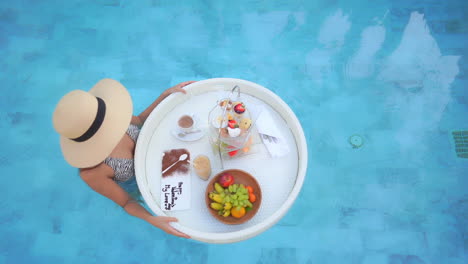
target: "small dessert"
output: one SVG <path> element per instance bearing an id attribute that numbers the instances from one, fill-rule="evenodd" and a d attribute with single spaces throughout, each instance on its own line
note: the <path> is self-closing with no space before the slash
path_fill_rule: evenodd
<path id="1" fill-rule="evenodd" d="M 252 120 L 248 118 L 244 118 L 240 120 L 239 126 L 242 130 L 246 130 L 249 129 L 252 123 Z"/>
<path id="2" fill-rule="evenodd" d="M 253 140 L 251 135 L 248 140 L 242 149 L 244 153 L 246 153 L 250 151 L 250 147 L 251 147 Z"/>
<path id="3" fill-rule="evenodd" d="M 220 107 L 222 107 L 226 105 L 227 104 L 231 103 L 231 101 L 227 99 L 224 100 L 219 103 Z"/>
<path id="4" fill-rule="evenodd" d="M 234 157 L 236 154 L 237 156 L 237 154 L 239 150 L 237 149 L 235 149 L 233 148 L 235 147 L 228 146 L 228 149 L 234 149 L 235 150 L 229 151 L 228 150 L 228 154 L 230 157 Z"/>
<path id="5" fill-rule="evenodd" d="M 227 119 L 222 117 L 223 116 L 219 116 L 214 120 L 212 121 L 212 125 L 216 128 L 222 128 L 226 127 L 227 123 Z"/>
<path id="6" fill-rule="evenodd" d="M 220 131 L 220 136 L 224 138 L 230 137 L 229 136 L 229 134 L 227 129 L 225 128 L 221 128 Z"/>
<path id="7" fill-rule="evenodd" d="M 221 108 L 227 107 L 226 108 L 229 112 L 232 108 L 232 102 L 230 100 L 226 99 L 226 100 L 221 101 L 219 105 L 220 105 Z"/>
<path id="8" fill-rule="evenodd" d="M 211 174 L 211 166 L 210 161 L 208 157 L 204 155 L 199 155 L 194 159 L 193 164 L 196 174 L 202 179 L 207 181 Z"/>
<path id="9" fill-rule="evenodd" d="M 234 104 L 234 111 L 238 114 L 243 114 L 245 111 L 245 106 L 242 102 L 238 102 L 240 103 Z"/>
<path id="10" fill-rule="evenodd" d="M 232 137 L 238 137 L 241 133 L 241 129 L 237 126 L 239 125 L 235 125 L 238 127 L 233 128 L 229 127 L 227 128 L 229 136 Z"/>
<path id="11" fill-rule="evenodd" d="M 235 128 L 239 127 L 236 120 L 232 119 L 228 121 L 228 127 L 231 128 Z"/>

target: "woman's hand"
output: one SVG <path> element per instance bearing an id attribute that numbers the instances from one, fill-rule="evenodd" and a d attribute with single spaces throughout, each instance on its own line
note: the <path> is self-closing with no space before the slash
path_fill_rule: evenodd
<path id="1" fill-rule="evenodd" d="M 195 81 L 187 81 L 178 84 L 166 90 L 148 107 L 141 113 L 137 117 L 133 118 L 136 120 L 132 123 L 134 123 L 141 127 L 146 120 L 150 114 L 156 107 L 160 103 L 171 94 L 179 92 L 186 94 L 186 91 L 182 88 L 192 83 L 197 82 Z"/>
<path id="2" fill-rule="evenodd" d="M 190 236 L 178 231 L 172 227 L 169 223 L 172 222 L 178 222 L 177 218 L 172 217 L 158 216 L 151 216 L 147 218 L 148 223 L 152 224 L 152 225 L 161 229 L 167 233 L 170 234 L 174 235 L 179 237 L 190 238 Z"/>
<path id="3" fill-rule="evenodd" d="M 164 93 L 167 97 L 168 96 L 173 93 L 180 92 L 186 94 L 186 91 L 182 88 L 192 83 L 197 82 L 195 81 L 187 81 L 178 84 L 164 91 Z"/>

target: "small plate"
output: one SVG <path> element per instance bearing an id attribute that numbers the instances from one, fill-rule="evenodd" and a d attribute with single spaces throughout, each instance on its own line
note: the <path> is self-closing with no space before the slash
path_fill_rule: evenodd
<path id="1" fill-rule="evenodd" d="M 178 139 L 182 141 L 188 141 L 186 142 L 195 141 L 201 139 L 204 135 L 205 134 L 204 131 L 199 128 L 197 128 L 193 129 L 199 131 L 197 132 L 193 132 L 185 133 L 181 130 L 177 128 L 171 130 L 172 135 Z"/>
<path id="2" fill-rule="evenodd" d="M 185 132 L 180 129 L 176 124 L 174 128 L 171 130 L 171 134 L 176 138 L 182 141 L 190 142 L 191 141 L 195 141 L 201 139 L 204 135 L 205 134 L 203 130 L 199 127 L 199 122 L 198 117 L 194 114 L 188 114 L 191 115 L 194 121 L 194 127 L 192 131 L 199 131 L 197 132 Z"/>

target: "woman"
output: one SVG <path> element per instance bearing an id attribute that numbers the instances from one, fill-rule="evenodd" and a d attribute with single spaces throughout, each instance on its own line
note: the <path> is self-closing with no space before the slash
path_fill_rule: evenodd
<path id="1" fill-rule="evenodd" d="M 119 205 L 129 214 L 144 220 L 170 234 L 181 237 L 190 238 L 189 236 L 174 229 L 169 223 L 177 221 L 174 217 L 153 216 L 127 193 L 119 184 L 127 181 L 134 180 L 134 167 L 133 160 L 136 142 L 139 130 L 155 107 L 169 95 L 176 92 L 186 93 L 183 87 L 195 81 L 189 81 L 180 83 L 166 90 L 145 110 L 139 116 L 132 116 L 132 100 L 126 88 L 117 81 L 110 79 L 102 79 L 89 92 L 74 90 L 64 96 L 57 105 L 53 115 L 53 124 L 55 129 L 60 135 L 61 148 L 65 159 L 70 165 L 79 168 L 81 178 L 94 190 L 110 199 Z"/>

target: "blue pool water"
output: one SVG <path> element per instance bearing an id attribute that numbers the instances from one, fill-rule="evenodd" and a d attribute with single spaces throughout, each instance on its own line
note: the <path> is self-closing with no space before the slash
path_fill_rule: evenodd
<path id="1" fill-rule="evenodd" d="M 1 134 L 0 169 L 2 178 L 0 206 L 0 263 L 271 263 L 456 264 L 468 264 L 468 159 L 457 157 L 451 131 L 468 130 L 468 37 L 468 1 L 458 1 L 321 0 L 313 1 L 183 1 L 141 0 L 45 1 L 5 0 L 0 2 L 0 127 Z M 104 76 L 119 80 L 131 91 L 137 115 L 166 88 L 181 81 L 223 77 L 241 78 L 258 83 L 272 90 L 291 106 L 303 125 L 308 142 L 309 159 L 306 179 L 300 195 L 288 214 L 269 230 L 247 241 L 225 245 L 213 245 L 172 237 L 131 216 L 110 201 L 92 192 L 61 156 L 58 140 L 51 123 L 51 114 L 59 98 L 72 89 L 87 89 Z M 348 139 L 357 134 L 364 143 L 354 149 Z"/>

